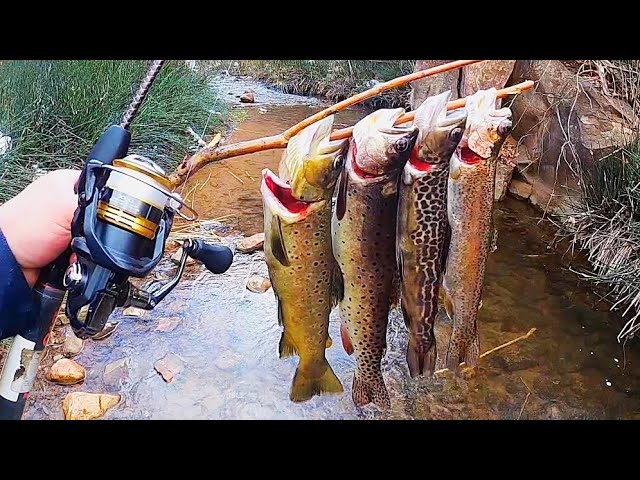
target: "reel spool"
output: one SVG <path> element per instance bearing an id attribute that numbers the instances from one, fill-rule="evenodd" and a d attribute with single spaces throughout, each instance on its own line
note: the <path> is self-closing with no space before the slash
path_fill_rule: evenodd
<path id="1" fill-rule="evenodd" d="M 189 221 L 197 219 L 197 213 L 186 204 L 178 194 L 170 191 L 171 184 L 163 169 L 150 159 L 140 155 L 130 155 L 107 164 L 94 159 L 87 162 L 77 187 L 79 205 L 73 219 L 71 248 L 75 257 L 64 275 L 63 284 L 69 291 L 66 312 L 75 333 L 80 338 L 90 337 L 102 331 L 109 316 L 116 306 L 134 306 L 151 310 L 177 283 L 184 269 L 187 255 L 203 262 L 207 268 L 215 273 L 227 271 L 234 256 L 228 248 L 220 245 L 209 245 L 201 241 L 187 241 L 183 246 L 183 258 L 176 277 L 153 294 L 135 287 L 127 281 L 130 276 L 144 278 L 159 263 L 164 253 L 165 244 L 176 214 Z"/>

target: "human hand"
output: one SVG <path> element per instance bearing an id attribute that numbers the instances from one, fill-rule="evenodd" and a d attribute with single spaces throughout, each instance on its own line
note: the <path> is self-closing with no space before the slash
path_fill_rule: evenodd
<path id="1" fill-rule="evenodd" d="M 80 170 L 57 170 L 44 175 L 32 183 L 16 196 L 0 206 L 0 227 L 18 263 L 21 267 L 29 286 L 33 287 L 38 277 L 40 269 L 54 260 L 67 249 L 71 240 L 70 227 L 73 215 L 77 207 L 77 196 L 74 192 L 74 186 L 80 175 Z"/>

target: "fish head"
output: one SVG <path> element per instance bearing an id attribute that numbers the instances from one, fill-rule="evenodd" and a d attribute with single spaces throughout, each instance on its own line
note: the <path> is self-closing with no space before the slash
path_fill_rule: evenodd
<path id="1" fill-rule="evenodd" d="M 351 158 L 354 171 L 359 172 L 360 176 L 373 177 L 381 176 L 402 168 L 408 159 L 417 139 L 419 131 L 418 127 L 412 126 L 399 127 L 393 125 L 404 112 L 402 108 L 395 109 L 381 109 L 374 112 L 365 117 L 354 126 L 351 147 Z"/>
<path id="2" fill-rule="evenodd" d="M 302 201 L 298 199 L 293 195 L 291 185 L 282 180 L 270 170 L 265 168 L 262 172 L 262 179 L 260 189 L 262 197 L 264 209 L 279 217 L 286 223 L 290 224 L 298 222 L 307 217 L 309 213 L 325 205 L 327 200 L 308 202 Z"/>
<path id="3" fill-rule="evenodd" d="M 468 148 L 471 154 L 485 160 L 495 161 L 498 153 L 505 139 L 512 129 L 512 111 L 508 108 L 496 109 L 497 92 L 495 88 L 480 90 L 468 98 L 466 103 L 467 117 L 467 123 L 461 146 Z"/>
<path id="4" fill-rule="evenodd" d="M 418 127 L 420 131 L 410 161 L 412 165 L 425 164 L 420 170 L 432 168 L 444 169 L 448 168 L 449 160 L 462 138 L 464 133 L 467 120 L 467 113 L 465 109 L 458 109 L 447 113 L 447 105 L 451 97 L 451 91 L 447 91 L 428 98 L 416 109 L 414 117 L 414 125 Z"/>
<path id="5" fill-rule="evenodd" d="M 318 201 L 330 196 L 343 168 L 348 148 L 348 140 L 331 141 L 330 137 L 333 124 L 334 116 L 329 116 L 307 127 L 290 139 L 282 159 L 281 164 L 286 171 L 292 194 L 296 199 L 307 202 Z"/>

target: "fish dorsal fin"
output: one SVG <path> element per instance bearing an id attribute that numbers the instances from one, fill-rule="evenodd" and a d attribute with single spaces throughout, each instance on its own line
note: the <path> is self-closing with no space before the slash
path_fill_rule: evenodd
<path id="1" fill-rule="evenodd" d="M 284 238 L 282 230 L 282 226 L 280 217 L 276 215 L 271 223 L 270 242 L 270 248 L 275 258 L 284 266 L 290 266 L 290 263 L 286 253 L 286 248 L 284 242 Z"/>

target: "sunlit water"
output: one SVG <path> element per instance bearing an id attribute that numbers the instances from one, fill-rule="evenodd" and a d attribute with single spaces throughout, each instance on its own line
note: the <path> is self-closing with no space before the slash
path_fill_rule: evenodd
<path id="1" fill-rule="evenodd" d="M 537 328 L 532 336 L 482 359 L 476 377 L 467 380 L 435 379 L 410 379 L 404 358 L 406 335 L 400 313 L 392 312 L 388 336 L 388 350 L 383 364 L 385 380 L 392 397 L 392 411 L 383 414 L 374 407 L 356 408 L 350 399 L 354 360 L 343 352 L 335 310 L 329 331 L 334 341 L 326 356 L 346 389 L 342 395 L 318 397 L 299 405 L 289 401 L 289 388 L 298 359 L 278 359 L 277 348 L 281 330 L 276 321 L 276 305 L 272 289 L 259 295 L 244 288 L 251 274 L 268 275 L 262 252 L 251 255 L 237 254 L 229 272 L 216 276 L 198 266 L 191 269 L 182 282 L 157 308 L 140 319 L 112 316 L 122 321 L 115 333 L 104 341 L 88 342 L 76 360 L 88 369 L 84 384 L 65 388 L 39 380 L 31 398 L 25 418 L 62 418 L 61 400 L 68 391 L 121 393 L 123 402 L 105 415 L 107 419 L 348 419 L 352 418 L 439 419 L 509 419 L 640 418 L 639 352 L 630 344 L 625 354 L 615 338 L 622 321 L 568 269 L 570 256 L 563 257 L 564 250 L 550 247 L 554 231 L 537 222 L 539 214 L 525 203 L 509 199 L 496 205 L 495 221 L 499 230 L 497 251 L 490 256 L 479 323 L 482 353 Z M 272 151 L 231 159 L 197 173 L 186 188 L 199 184 L 194 205 L 204 218 L 220 218 L 249 235 L 262 230 L 262 209 L 258 190 L 260 170 L 265 167 L 276 169 L 282 151 Z M 287 96 L 288 105 L 261 105 L 268 110 L 262 114 L 258 105 L 247 107 L 249 117 L 232 136 L 232 142 L 278 133 L 320 108 Z M 154 369 L 154 363 L 169 353 L 179 357 L 174 381 L 167 384 Z M 352 124 L 367 112 L 355 110 L 339 115 L 337 128 Z M 438 339 L 446 338 L 447 323 L 441 315 Z M 172 331 L 158 331 L 160 321 L 178 324 Z M 236 91 L 244 90 L 246 83 L 227 80 L 236 84 Z M 160 269 L 167 273 L 174 267 L 167 263 Z M 234 236 L 225 240 L 233 244 Z"/>

